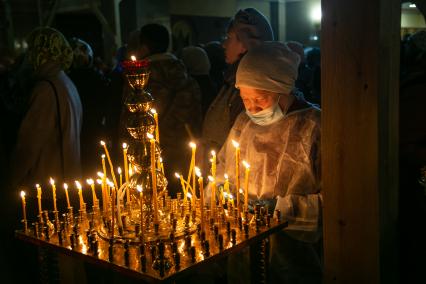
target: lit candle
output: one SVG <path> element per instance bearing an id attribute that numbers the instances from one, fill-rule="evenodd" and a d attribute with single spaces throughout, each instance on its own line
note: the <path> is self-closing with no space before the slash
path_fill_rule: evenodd
<path id="1" fill-rule="evenodd" d="M 38 203 L 39 215 L 42 216 L 42 205 L 41 200 L 42 190 L 39 184 L 36 184 L 37 194 Z"/>
<path id="2" fill-rule="evenodd" d="M 55 212 L 57 211 L 56 196 L 56 187 L 53 179 L 51 177 L 50 179 L 50 183 L 52 187 L 52 191 L 53 199 L 54 210 Z"/>
<path id="3" fill-rule="evenodd" d="M 65 192 L 67 204 L 67 208 L 70 208 L 71 207 L 70 204 L 69 196 L 68 191 L 68 187 L 67 183 L 64 183 L 63 185 Z"/>
<path id="4" fill-rule="evenodd" d="M 104 147 L 105 153 L 107 157 L 109 164 L 111 173 L 115 187 L 117 188 L 118 186 L 115 175 L 113 166 L 109 152 L 105 142 L 104 141 L 100 141 L 100 144 Z"/>
<path id="5" fill-rule="evenodd" d="M 237 204 L 236 204 L 238 211 L 239 209 L 239 192 L 240 186 L 239 173 L 240 155 L 240 150 L 239 143 L 233 140 L 232 141 L 232 142 L 235 148 L 235 175 L 237 198 Z"/>
<path id="6" fill-rule="evenodd" d="M 102 154 L 101 156 L 102 162 L 102 166 L 104 178 L 108 177 L 107 176 L 106 168 L 105 159 L 105 154 Z"/>
<path id="7" fill-rule="evenodd" d="M 155 135 L 156 141 L 159 143 L 160 142 L 159 137 L 159 127 L 158 118 L 158 114 L 155 109 L 151 109 L 151 113 L 153 114 L 155 122 Z"/>
<path id="8" fill-rule="evenodd" d="M 230 194 L 229 181 L 229 177 L 225 172 L 224 176 L 225 180 L 224 186 L 224 190 L 228 193 L 226 194 Z"/>
<path id="9" fill-rule="evenodd" d="M 208 178 L 211 184 L 211 212 L 213 213 L 214 210 L 216 205 L 215 197 L 216 191 L 216 184 L 215 179 L 211 176 L 208 177 Z"/>
<path id="10" fill-rule="evenodd" d="M 155 144 L 155 140 L 153 136 L 147 132 L 147 136 L 150 140 L 150 144 L 151 164 L 151 172 L 152 182 L 153 196 L 154 214 L 154 223 L 158 223 L 158 209 L 157 194 L 156 173 L 156 161 Z"/>
<path id="11" fill-rule="evenodd" d="M 211 174 L 213 178 L 216 178 L 216 153 L 213 149 L 211 152 L 212 157 L 211 162 L 212 162 L 211 169 Z"/>
<path id="12" fill-rule="evenodd" d="M 95 190 L 95 184 L 93 179 L 87 179 L 86 182 L 91 186 L 92 192 L 92 199 L 93 205 L 95 205 L 97 198 Z"/>
<path id="13" fill-rule="evenodd" d="M 245 172 L 244 187 L 244 210 L 247 211 L 248 211 L 248 193 L 249 177 L 250 165 L 245 161 L 243 161 L 243 164 L 245 168 Z"/>
<path id="14" fill-rule="evenodd" d="M 136 61 L 136 57 L 134 55 L 130 55 L 132 56 L 130 57 L 132 61 Z"/>
<path id="15" fill-rule="evenodd" d="M 141 236 L 144 236 L 144 224 L 143 219 L 144 221 L 143 210 L 143 190 L 141 185 L 137 185 L 137 189 L 140 193 L 140 222 Z"/>
<path id="16" fill-rule="evenodd" d="M 203 178 L 201 174 L 201 170 L 200 172 L 199 168 L 196 172 L 196 173 L 198 177 L 199 188 L 200 194 L 200 202 L 201 222 L 201 227 L 203 230 L 204 224 L 204 193 L 203 182 Z"/>
<path id="17" fill-rule="evenodd" d="M 78 190 L 79 199 L 80 205 L 80 210 L 83 210 L 84 206 L 84 201 L 82 193 L 82 187 L 79 181 L 75 181 L 75 184 Z"/>
<path id="18" fill-rule="evenodd" d="M 194 142 L 190 142 L 190 146 L 192 150 L 192 156 L 191 160 L 192 164 L 192 194 L 194 197 L 192 200 L 193 207 L 195 208 L 196 192 L 196 177 L 195 168 L 196 160 L 195 162 L 196 156 L 196 145 Z"/>
<path id="19" fill-rule="evenodd" d="M 161 171 L 164 175 L 164 169 L 163 160 L 161 156 L 159 159 L 160 161 L 160 165 Z"/>
<path id="20" fill-rule="evenodd" d="M 23 219 L 25 223 L 26 221 L 26 208 L 25 193 L 26 192 L 22 191 L 20 193 L 22 201 Z"/>
<path id="21" fill-rule="evenodd" d="M 122 145 L 123 151 L 124 169 L 125 175 L 125 181 L 128 187 L 129 179 L 129 172 L 128 165 L 127 152 L 128 146 L 127 148 L 127 143 L 123 143 Z M 130 204 L 130 193 L 128 189 L 126 192 L 127 204 Z"/>
<path id="22" fill-rule="evenodd" d="M 175 173 L 175 176 L 179 179 L 181 183 L 181 187 L 183 192 L 183 200 L 185 206 L 186 203 L 186 191 L 185 182 L 182 176 L 183 175 L 181 175 L 177 173 Z"/>
<path id="23" fill-rule="evenodd" d="M 114 238 L 115 220 L 115 187 L 113 183 L 109 182 L 108 183 L 109 187 L 113 188 L 112 189 L 111 194 L 111 221 L 112 219 L 111 226 L 111 238 Z"/>
<path id="24" fill-rule="evenodd" d="M 100 178 L 101 182 L 101 186 L 102 200 L 102 207 L 105 214 L 107 207 L 107 201 L 106 192 L 105 185 L 106 187 L 105 175 L 103 173 L 99 172 L 97 174 Z"/>
<path id="25" fill-rule="evenodd" d="M 117 171 L 119 175 L 119 181 L 120 183 L 119 184 L 121 189 L 122 185 L 122 171 L 120 167 L 118 167 Z"/>

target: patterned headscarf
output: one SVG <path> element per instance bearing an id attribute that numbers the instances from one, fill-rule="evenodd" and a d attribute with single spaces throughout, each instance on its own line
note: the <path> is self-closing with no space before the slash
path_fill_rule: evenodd
<path id="1" fill-rule="evenodd" d="M 62 33 L 61 33 L 55 29 L 48 27 L 39 27 L 32 31 L 28 37 L 28 60 L 33 66 L 35 70 L 45 63 L 50 61 L 54 61 L 58 62 L 61 66 L 63 70 L 68 70 L 72 64 L 73 56 L 73 52 L 68 42 L 65 38 Z"/>

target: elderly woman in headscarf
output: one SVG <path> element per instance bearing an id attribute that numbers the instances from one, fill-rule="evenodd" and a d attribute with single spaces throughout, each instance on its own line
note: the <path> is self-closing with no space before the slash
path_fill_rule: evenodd
<path id="1" fill-rule="evenodd" d="M 223 44 L 225 51 L 225 61 L 229 66 L 224 77 L 224 84 L 215 99 L 211 104 L 206 113 L 202 130 L 202 145 L 205 151 L 197 151 L 203 156 L 211 150 L 219 150 L 222 146 L 236 118 L 243 110 L 243 105 L 239 94 L 239 90 L 235 88 L 235 77 L 237 69 L 241 59 L 247 51 L 265 41 L 273 40 L 273 31 L 268 21 L 264 15 L 254 8 L 248 8 L 238 11 L 228 25 L 226 38 Z M 206 164 L 201 166 L 205 168 Z"/>
<path id="2" fill-rule="evenodd" d="M 60 32 L 52 28 L 44 27 L 33 30 L 28 38 L 28 45 L 27 58 L 34 71 L 34 79 L 35 83 L 29 99 L 26 112 L 21 123 L 17 138 L 17 142 L 12 161 L 12 185 L 24 185 L 33 187 L 35 183 L 47 183 L 50 177 L 60 180 L 77 178 L 80 174 L 80 134 L 82 118 L 82 107 L 76 87 L 65 72 L 71 66 L 73 58 L 73 52 L 68 42 Z M 46 196 L 50 191 L 44 191 Z"/>
<path id="3" fill-rule="evenodd" d="M 318 283 L 321 279 L 321 268 L 318 256 L 313 245 L 318 242 L 321 230 L 320 221 L 321 212 L 320 191 L 320 110 L 307 102 L 293 90 L 298 70 L 299 56 L 282 43 L 276 42 L 266 42 L 246 52 L 240 63 L 236 75 L 236 86 L 239 90 L 245 109 L 237 118 L 218 156 L 217 179 L 223 178 L 224 173 L 228 173 L 230 181 L 235 180 L 235 150 L 233 140 L 240 144 L 241 158 L 250 164 L 250 175 L 248 191 L 249 207 L 259 204 L 267 206 L 270 213 L 280 209 L 282 218 L 288 220 L 289 224 L 287 228 L 271 237 L 271 252 L 269 280 L 273 283 L 294 283 L 295 278 L 300 283 Z M 250 274 L 246 269 L 244 258 L 232 261 L 231 257 L 229 273 L 231 283 L 248 283 Z M 211 195 L 207 189 L 206 196 Z M 234 187 L 234 197 L 237 192 Z"/>

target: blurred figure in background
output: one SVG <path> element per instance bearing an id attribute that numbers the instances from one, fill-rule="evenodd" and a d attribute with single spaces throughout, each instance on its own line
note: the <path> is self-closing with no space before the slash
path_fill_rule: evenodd
<path id="1" fill-rule="evenodd" d="M 211 65 L 210 72 L 210 76 L 215 84 L 218 91 L 222 86 L 224 82 L 224 72 L 227 66 L 225 60 L 225 56 L 224 49 L 221 43 L 217 41 L 213 41 L 206 43 L 203 47 L 207 54 Z"/>
<path id="2" fill-rule="evenodd" d="M 108 86 L 108 82 L 105 77 L 95 69 L 93 65 L 94 55 L 91 46 L 86 42 L 77 38 L 71 38 L 70 43 L 74 54 L 72 66 L 69 76 L 76 86 L 81 100 L 83 111 L 83 121 L 81 133 L 81 155 L 82 171 L 85 177 L 92 176 L 96 176 L 97 169 L 99 169 L 100 163 L 101 148 L 98 141 L 107 138 L 106 122 L 107 102 L 106 91 Z"/>
<path id="3" fill-rule="evenodd" d="M 295 41 L 289 41 L 285 43 L 292 51 L 299 55 L 300 59 L 300 62 L 298 70 L 298 75 L 297 79 L 295 83 L 295 87 L 305 96 L 311 97 L 311 88 L 313 76 L 313 70 L 307 66 L 306 61 L 303 45 L 299 42 Z"/>
<path id="4" fill-rule="evenodd" d="M 202 48 L 193 46 L 182 48 L 181 57 L 184 63 L 187 68 L 188 73 L 196 80 L 201 90 L 202 95 L 201 100 L 202 114 L 204 116 L 209 106 L 214 99 L 217 93 L 216 86 L 211 79 L 209 74 L 211 66 L 209 59 L 206 52 Z"/>
<path id="5" fill-rule="evenodd" d="M 241 59 L 247 51 L 265 41 L 273 40 L 273 31 L 266 17 L 257 10 L 253 8 L 246 8 L 237 12 L 230 22 L 227 29 L 227 36 L 223 44 L 225 51 L 225 61 L 229 65 L 224 78 L 224 84 L 215 99 L 209 107 L 203 123 L 202 140 L 202 148 L 198 152 L 203 161 L 208 161 L 208 157 L 211 150 L 219 150 L 222 146 L 236 118 L 242 111 L 244 107 L 241 99 L 239 95 L 239 90 L 235 88 L 235 83 L 236 71 Z M 207 162 L 200 167 L 205 170 L 207 167 Z"/>

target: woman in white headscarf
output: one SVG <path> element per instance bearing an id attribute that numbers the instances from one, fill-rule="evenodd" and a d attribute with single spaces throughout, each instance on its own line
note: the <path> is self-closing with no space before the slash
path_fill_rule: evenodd
<path id="1" fill-rule="evenodd" d="M 294 83 L 297 77 L 299 57 L 284 44 L 277 42 L 266 42 L 248 51 L 242 59 L 237 71 L 236 84 L 245 107 L 246 111 L 239 115 L 218 155 L 217 178 L 227 173 L 233 181 L 235 170 L 235 149 L 231 140 L 239 141 L 241 152 L 241 159 L 249 162 L 251 170 L 248 196 L 251 204 L 261 203 L 269 205 L 270 210 L 280 210 L 282 217 L 289 221 L 289 225 L 285 230 L 271 237 L 271 251 L 269 280 L 273 283 L 293 283 L 297 279 L 298 283 L 318 283 L 321 278 L 321 268 L 318 256 L 314 249 L 314 245 L 319 239 L 321 230 L 320 221 L 321 212 L 320 191 L 320 110 L 307 102 L 294 91 Z M 231 283 L 246 283 L 248 274 L 244 266 L 244 261 L 231 261 L 232 270 L 228 270 Z"/>

